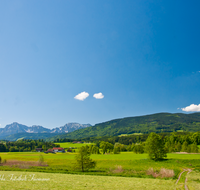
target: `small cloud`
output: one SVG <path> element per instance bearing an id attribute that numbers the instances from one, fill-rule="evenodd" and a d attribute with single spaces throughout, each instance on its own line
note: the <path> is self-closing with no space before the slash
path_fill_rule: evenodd
<path id="1" fill-rule="evenodd" d="M 180 108 L 183 110 L 181 111 L 192 112 L 196 112 L 200 111 L 200 103 L 199 105 L 191 104 L 191 105 L 184 108 Z"/>
<path id="2" fill-rule="evenodd" d="M 99 99 L 103 99 L 104 97 L 104 96 L 101 92 L 99 93 L 95 93 L 93 96 L 94 98 Z"/>
<path id="3" fill-rule="evenodd" d="M 85 92 L 82 92 L 75 96 L 74 99 L 81 100 L 82 101 L 86 99 L 89 95 L 89 93 L 88 93 L 84 91 Z"/>

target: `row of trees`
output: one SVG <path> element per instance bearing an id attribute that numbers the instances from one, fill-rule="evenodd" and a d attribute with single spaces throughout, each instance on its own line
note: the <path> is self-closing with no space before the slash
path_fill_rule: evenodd
<path id="1" fill-rule="evenodd" d="M 28 140 L 22 139 L 24 140 L 20 140 L 12 142 L 8 141 L 9 142 L 1 142 L 0 145 L 0 152 L 22 152 L 35 151 L 36 148 L 42 148 L 46 151 L 47 149 L 55 147 L 59 147 L 60 145 L 55 144 L 51 142 L 46 142 L 42 140 Z"/>
<path id="2" fill-rule="evenodd" d="M 122 136 L 104 137 L 96 137 L 88 138 L 87 141 L 89 141 L 94 142 L 98 144 L 99 141 L 103 141 L 108 142 L 114 145 L 116 143 L 124 144 L 125 145 L 129 145 L 133 143 L 138 143 L 145 142 L 147 139 L 149 135 L 150 134 L 145 134 L 141 135 L 132 135 Z M 189 144 L 191 144 L 195 143 L 198 145 L 200 145 L 200 132 L 193 132 L 195 133 L 189 132 L 173 132 L 171 133 L 158 133 L 159 135 L 164 137 L 165 142 L 168 141 L 172 144 L 180 142 L 182 145 L 185 141 Z"/>
<path id="3" fill-rule="evenodd" d="M 156 134 L 161 138 L 162 144 L 164 144 L 165 151 L 168 153 L 173 152 L 180 152 L 197 153 L 199 152 L 198 145 L 200 145 L 200 132 L 195 132 L 197 133 L 180 133 L 162 134 Z M 113 141 L 113 138 L 116 140 L 118 137 L 108 138 L 103 141 L 101 141 L 97 142 L 97 146 L 101 148 L 104 147 L 104 153 L 107 152 L 111 152 L 118 153 L 124 151 L 133 151 L 136 153 L 142 153 L 146 152 L 145 147 L 147 140 L 148 139 L 150 135 L 146 136 L 145 134 L 145 138 L 141 137 L 139 138 L 138 136 L 138 141 L 135 141 L 135 143 L 131 143 L 130 139 L 132 139 L 132 136 L 120 137 L 125 140 L 124 142 L 127 144 L 124 144 L 119 142 L 123 142 L 123 139 L 118 142 Z M 129 144 L 126 143 L 128 140 Z M 139 135 L 142 136 L 144 135 Z M 108 147 L 110 148 L 105 148 Z"/>

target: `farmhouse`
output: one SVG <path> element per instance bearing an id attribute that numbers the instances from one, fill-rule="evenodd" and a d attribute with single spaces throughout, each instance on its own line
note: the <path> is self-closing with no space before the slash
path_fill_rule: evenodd
<path id="1" fill-rule="evenodd" d="M 53 149 L 49 149 L 43 153 L 53 153 L 60 152 L 64 153 L 65 151 L 65 149 L 60 147 L 54 147 Z"/>
<path id="2" fill-rule="evenodd" d="M 65 152 L 65 149 L 60 147 L 54 147 L 53 150 L 55 152 Z"/>

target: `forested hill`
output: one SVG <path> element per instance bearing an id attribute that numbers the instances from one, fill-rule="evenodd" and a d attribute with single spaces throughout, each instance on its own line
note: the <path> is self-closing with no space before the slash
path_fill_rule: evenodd
<path id="1" fill-rule="evenodd" d="M 61 135 L 58 135 L 51 138 L 51 140 L 58 138 L 73 138 L 73 139 L 89 137 L 104 136 L 115 136 L 123 134 L 142 133 L 147 134 L 151 132 L 161 133 L 162 132 L 172 132 L 181 130 L 185 131 L 192 132 L 200 131 L 200 113 L 185 114 L 179 113 L 174 114 L 168 113 L 156 113 L 158 114 L 146 115 L 147 116 L 130 117 L 119 119 L 117 119 L 97 124 L 94 126 L 89 127 L 82 129 L 77 130 L 73 132 Z"/>

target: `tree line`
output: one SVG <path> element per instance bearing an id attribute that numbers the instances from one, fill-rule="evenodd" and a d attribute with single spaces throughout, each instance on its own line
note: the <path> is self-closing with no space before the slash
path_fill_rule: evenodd
<path id="1" fill-rule="evenodd" d="M 79 140 L 87 142 L 89 141 L 94 143 L 97 145 L 91 145 L 88 147 L 91 154 L 96 154 L 103 153 L 103 154 L 112 152 L 116 154 L 125 151 L 132 151 L 136 153 L 145 153 L 145 145 L 149 135 L 145 134 L 143 135 L 131 135 L 119 137 L 120 136 L 108 137 L 98 137 L 90 138 L 78 139 Z M 167 153 L 174 152 L 181 152 L 196 153 L 199 151 L 198 146 L 200 143 L 200 132 L 191 133 L 175 132 L 170 133 L 161 133 L 157 134 L 162 140 L 163 145 L 164 143 L 165 150 Z M 41 139 L 40 140 L 36 140 L 24 139 L 12 142 L 6 141 L 0 143 L 0 152 L 18 152 L 35 151 L 36 148 L 42 148 L 45 150 L 55 147 L 59 147 L 60 145 L 54 143 L 57 142 L 72 142 L 77 139 L 68 139 L 57 139 L 53 142 L 48 142 Z"/>
<path id="2" fill-rule="evenodd" d="M 35 151 L 37 147 L 38 148 L 43 148 L 44 151 L 46 151 L 46 150 L 54 147 L 58 147 L 61 145 L 55 144 L 52 142 L 46 142 L 43 140 L 37 140 L 21 139 L 23 140 L 13 141 L 6 141 L 0 142 L 0 152 L 26 152 Z"/>
<path id="3" fill-rule="evenodd" d="M 147 136 L 145 135 L 140 135 L 136 137 L 132 138 L 132 136 L 120 137 L 113 137 L 102 140 L 94 141 L 92 142 L 96 142 L 96 145 L 90 145 L 89 144 L 88 149 L 91 154 L 98 154 L 103 153 L 101 154 L 110 153 L 118 154 L 121 152 L 132 151 L 140 154 L 149 152 L 147 151 L 148 139 L 152 136 L 150 135 L 155 133 L 151 133 L 151 134 Z M 200 151 L 198 147 L 199 144 L 200 146 L 200 132 L 190 133 L 178 133 L 174 132 L 170 134 L 156 134 L 157 139 L 160 139 L 159 143 L 163 145 L 163 148 L 166 153 L 175 152 L 180 152 L 197 153 Z M 117 138 L 122 139 L 117 142 L 116 141 Z M 125 144 L 121 143 L 125 141 Z M 134 142 L 133 144 L 133 140 L 134 138 Z M 157 146 L 159 145 L 155 145 L 153 146 Z"/>

